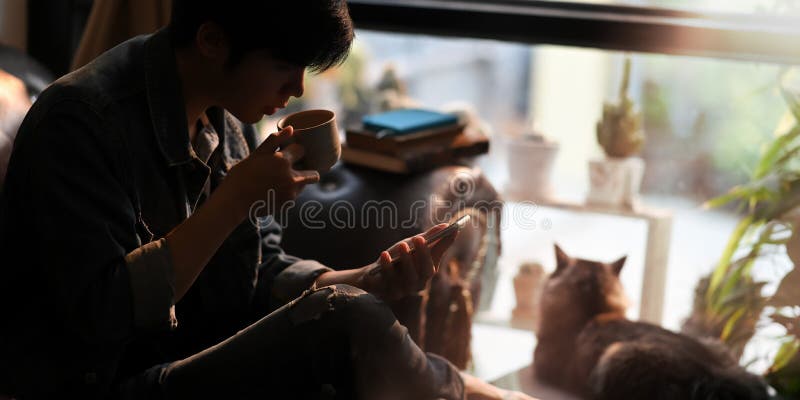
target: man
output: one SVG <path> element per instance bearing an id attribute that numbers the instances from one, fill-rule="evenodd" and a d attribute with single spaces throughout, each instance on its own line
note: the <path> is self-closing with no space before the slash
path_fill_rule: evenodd
<path id="1" fill-rule="evenodd" d="M 341 63 L 354 37 L 345 1 L 326 0 L 279 2 L 232 0 L 175 1 L 169 27 L 150 36 L 135 38 L 109 51 L 85 67 L 60 79 L 41 95 L 23 122 L 12 154 L 2 206 L 0 304 L 4 326 L 0 331 L 0 393 L 23 398 L 463 398 L 499 398 L 507 393 L 455 370 L 446 360 L 421 352 L 381 300 L 401 297 L 424 287 L 453 236 L 428 247 L 424 238 L 445 227 L 441 224 L 380 254 L 376 265 L 336 272 L 313 261 L 296 259 L 281 252 L 277 224 L 259 228 L 245 220 L 253 203 L 273 196 L 279 203 L 293 199 L 304 185 L 318 181 L 318 173 L 293 169 L 293 163 L 303 157 L 303 148 L 287 142 L 293 134 L 291 127 L 271 136 L 256 149 L 244 123 L 252 123 L 284 106 L 291 96 L 302 96 L 304 70 L 321 71 Z M 368 274 L 377 265 L 381 274 Z"/>

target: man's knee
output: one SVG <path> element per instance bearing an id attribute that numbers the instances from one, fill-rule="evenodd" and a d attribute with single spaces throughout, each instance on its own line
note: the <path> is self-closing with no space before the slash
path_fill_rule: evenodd
<path id="1" fill-rule="evenodd" d="M 308 291 L 291 303 L 289 316 L 292 322 L 296 324 L 319 319 L 328 314 L 333 314 L 335 319 L 352 326 L 360 326 L 378 324 L 392 324 L 395 319 L 393 314 L 388 306 L 373 295 L 353 286 L 342 284 L 338 284 L 319 288 L 313 291 Z"/>
<path id="2" fill-rule="evenodd" d="M 338 297 L 349 298 L 353 298 L 364 295 L 369 296 L 373 296 L 365 291 L 357 287 L 345 284 L 335 284 L 333 285 L 327 286 L 320 289 L 330 288 L 334 292 L 334 296 Z"/>
<path id="3" fill-rule="evenodd" d="M 327 287 L 332 289 L 331 300 L 337 309 L 346 308 L 352 308 L 362 312 L 372 312 L 384 309 L 388 309 L 388 306 L 381 300 L 372 294 L 354 286 L 343 284 L 335 284 Z"/>

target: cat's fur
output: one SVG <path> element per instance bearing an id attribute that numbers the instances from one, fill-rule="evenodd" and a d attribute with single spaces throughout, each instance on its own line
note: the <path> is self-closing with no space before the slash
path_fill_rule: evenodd
<path id="1" fill-rule="evenodd" d="M 556 245 L 557 268 L 546 282 L 541 301 L 541 325 L 537 331 L 538 343 L 534 355 L 534 370 L 539 380 L 567 390 L 588 399 L 767 399 L 766 388 L 761 379 L 744 371 L 723 346 L 701 342 L 688 336 L 675 333 L 651 324 L 626 320 L 625 315 L 627 300 L 619 279 L 619 274 L 625 262 L 625 257 L 610 264 L 570 258 Z"/>

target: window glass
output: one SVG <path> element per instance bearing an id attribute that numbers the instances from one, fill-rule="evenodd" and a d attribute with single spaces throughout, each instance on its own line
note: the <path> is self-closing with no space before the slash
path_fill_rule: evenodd
<path id="1" fill-rule="evenodd" d="M 726 13 L 760 15 L 800 17 L 800 3 L 796 0 L 738 0 L 734 1 L 724 0 L 575 0 L 572 2 L 583 3 L 608 4 L 665 8 L 701 12 Z M 551 0 L 557 2 L 559 0 Z"/>
<path id="2" fill-rule="evenodd" d="M 489 154 L 474 161 L 502 194 L 525 183 L 510 180 L 510 150 L 521 136 L 536 131 L 559 145 L 550 178 L 555 200 L 582 204 L 589 186 L 588 163 L 604 157 L 596 138 L 596 125 L 602 114 L 604 102 L 617 102 L 626 58 L 631 60 L 629 95 L 642 115 L 645 143 L 639 155 L 645 163 L 641 192 L 643 204 L 669 211 L 673 215 L 663 320 L 665 326 L 676 330 L 691 311 L 694 288 L 698 280 L 712 270 L 739 218 L 730 210 L 705 210 L 701 204 L 748 179 L 763 148 L 790 118 L 778 88 L 781 65 L 679 56 L 626 53 L 545 45 L 533 46 L 486 40 L 442 38 L 360 30 L 349 60 L 339 68 L 307 78 L 306 94 L 265 124 L 270 132 L 279 116 L 301 109 L 322 107 L 334 109 L 343 128 L 359 121 L 364 114 L 379 110 L 386 102 L 445 110 L 467 110 L 479 117 L 492 141 Z M 586 214 L 546 206 L 525 210 L 529 205 L 509 201 L 503 231 L 503 253 L 499 262 L 500 275 L 488 315 L 508 319 L 515 302 L 511 281 L 521 262 L 538 261 L 549 271 L 555 267 L 553 244 L 558 243 L 566 252 L 579 257 L 607 261 L 629 255 L 622 279 L 632 304 L 629 316 L 638 317 L 648 227 L 643 221 L 600 213 Z M 755 270 L 765 278 L 778 278 L 790 264 L 784 253 L 777 255 Z M 401 98 L 380 96 L 375 88 L 394 77 L 408 90 Z M 795 2 L 753 1 L 750 8 L 740 9 L 754 12 L 781 4 L 787 8 Z M 663 0 L 651 4 L 670 6 L 691 5 L 691 1 Z M 534 224 L 520 224 L 511 213 L 528 214 Z M 728 2 L 707 2 L 706 7 L 720 8 Z"/>

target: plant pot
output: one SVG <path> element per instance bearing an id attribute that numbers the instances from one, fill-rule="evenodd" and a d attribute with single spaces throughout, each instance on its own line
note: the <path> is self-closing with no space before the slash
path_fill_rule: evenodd
<path id="1" fill-rule="evenodd" d="M 516 301 L 516 305 L 512 312 L 510 324 L 514 328 L 536 331 L 540 323 L 539 306 L 541 294 L 547 274 L 541 264 L 536 262 L 526 262 L 520 266 L 518 271 L 513 280 L 513 284 Z"/>
<path id="2" fill-rule="evenodd" d="M 637 157 L 629 157 L 625 158 L 608 158 L 589 161 L 589 170 L 590 186 L 586 201 L 588 204 L 611 207 L 635 208 L 638 202 L 639 194 L 644 171 L 644 161 Z"/>
<path id="3" fill-rule="evenodd" d="M 551 176 L 554 162 L 559 148 L 557 143 L 544 140 L 538 140 L 528 137 L 518 138 L 508 142 L 508 166 L 509 180 L 506 190 L 517 196 L 532 200 L 545 200 L 552 198 Z"/>

